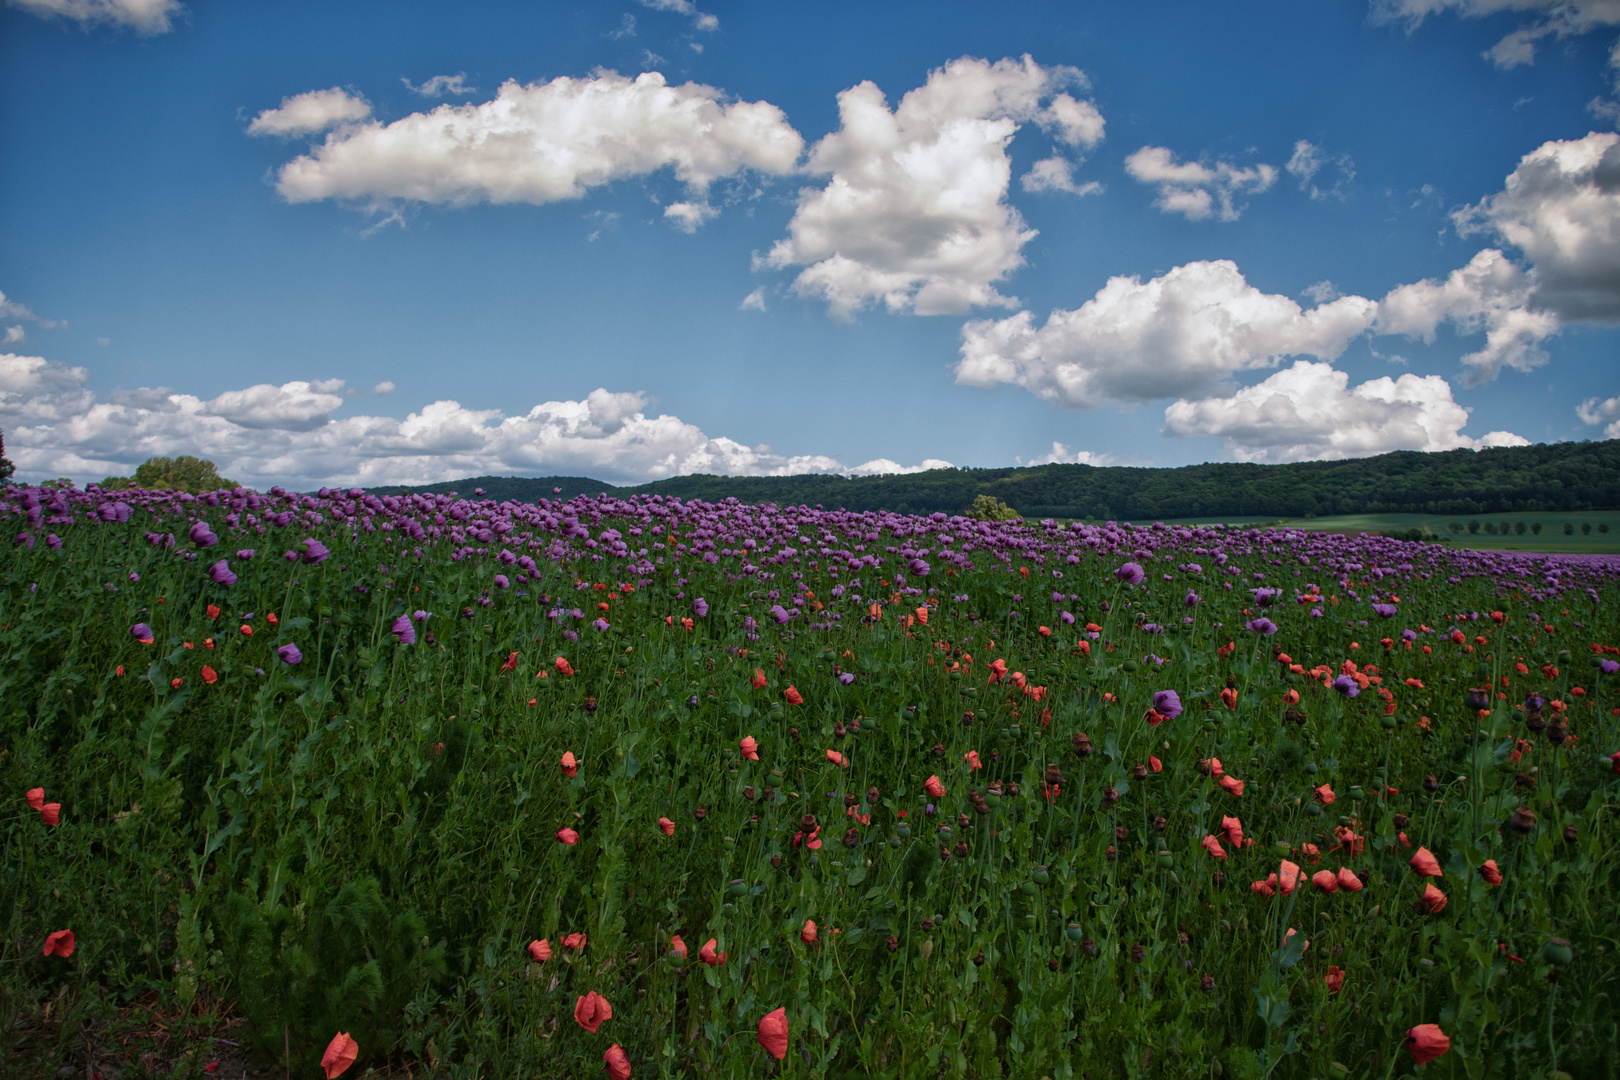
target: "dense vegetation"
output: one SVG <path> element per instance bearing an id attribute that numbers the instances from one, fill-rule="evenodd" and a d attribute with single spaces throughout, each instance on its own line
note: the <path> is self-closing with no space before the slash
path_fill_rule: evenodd
<path id="1" fill-rule="evenodd" d="M 528 502 L 551 497 L 556 486 L 564 499 L 579 494 L 656 494 L 718 503 L 732 497 L 744 502 L 910 513 L 965 513 L 981 494 L 1000 499 L 1031 520 L 1047 517 L 1096 521 L 1250 517 L 1299 518 L 1356 513 L 1481 514 L 1620 509 L 1620 440 L 1430 453 L 1396 452 L 1368 458 L 1275 465 L 1216 463 L 1170 469 L 1052 465 L 996 469 L 945 469 L 916 474 L 850 478 L 822 475 L 779 477 L 682 476 L 626 489 L 578 477 L 534 479 L 479 477 L 419 489 L 466 494 L 481 486 L 490 498 Z"/>
<path id="2" fill-rule="evenodd" d="M 1037 525 L 616 498 L 500 504 L 421 495 L 93 492 L 11 487 L 0 498 L 14 541 L 0 558 L 0 1056 L 9 1077 L 203 1075 L 217 1049 L 185 1042 L 205 1003 L 227 1002 L 239 1041 L 282 1076 L 333 1076 L 351 1061 L 448 1077 L 1026 1077 L 1389 1077 L 1413 1070 L 1474 1078 L 1612 1077 L 1620 1038 L 1620 869 L 1614 843 L 1620 800 L 1618 571 L 1588 559 L 1514 556 L 1304 532 Z M 167 1009 L 168 1050 L 137 1059 L 101 1019 L 135 1001 Z"/>

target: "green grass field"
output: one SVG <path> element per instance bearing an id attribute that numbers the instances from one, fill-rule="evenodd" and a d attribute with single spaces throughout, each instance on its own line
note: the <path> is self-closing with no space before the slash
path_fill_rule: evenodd
<path id="1" fill-rule="evenodd" d="M 1620 511 L 1590 511 L 1582 512 L 1536 512 L 1483 515 L 1366 514 L 1314 518 L 1284 519 L 1253 517 L 1174 519 L 1171 524 L 1212 524 L 1218 520 L 1229 525 L 1260 526 L 1280 524 L 1313 531 L 1386 533 L 1426 528 L 1455 546 L 1479 549 L 1563 553 L 1620 553 Z M 1478 531 L 1468 532 L 1470 522 L 1478 523 Z M 1514 530 L 1521 521 L 1526 530 L 1521 534 Z M 1574 529 L 1572 535 L 1564 532 L 1566 523 Z M 1487 523 L 1494 527 L 1495 533 L 1485 532 Z M 1532 530 L 1538 524 L 1542 527 L 1539 534 Z"/>

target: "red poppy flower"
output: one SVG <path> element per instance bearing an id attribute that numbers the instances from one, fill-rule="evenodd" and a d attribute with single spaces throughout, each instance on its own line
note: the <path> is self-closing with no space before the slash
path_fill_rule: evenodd
<path id="1" fill-rule="evenodd" d="M 1312 884 L 1320 891 L 1326 894 L 1331 894 L 1339 890 L 1339 883 L 1335 872 L 1323 869 L 1314 873 L 1311 878 Z"/>
<path id="2" fill-rule="evenodd" d="M 563 949 L 571 951 L 581 951 L 586 947 L 587 941 L 587 935 L 583 933 L 572 933 L 565 936 L 561 942 Z"/>
<path id="3" fill-rule="evenodd" d="M 1220 827 L 1226 841 L 1236 847 L 1241 847 L 1244 841 L 1242 824 L 1239 818 L 1232 816 L 1222 816 Z"/>
<path id="4" fill-rule="evenodd" d="M 327 1080 L 337 1077 L 353 1065 L 358 1055 L 358 1043 L 346 1032 L 339 1032 L 333 1038 L 323 1054 L 321 1065 Z"/>
<path id="5" fill-rule="evenodd" d="M 578 765 L 576 758 L 571 751 L 565 751 L 559 762 L 559 767 L 565 776 L 571 778 L 575 776 L 577 771 Z"/>
<path id="6" fill-rule="evenodd" d="M 580 835 L 574 830 L 565 826 L 557 832 L 556 838 L 565 845 L 570 846 L 577 844 Z"/>
<path id="7" fill-rule="evenodd" d="M 211 685 L 217 682 L 218 676 L 216 671 L 209 665 L 204 664 L 201 669 L 201 677 L 205 683 Z"/>
<path id="8" fill-rule="evenodd" d="M 1341 991 L 1344 979 L 1345 972 L 1336 966 L 1330 966 L 1324 976 L 1323 981 L 1328 990 L 1335 995 Z"/>
<path id="9" fill-rule="evenodd" d="M 1443 874 L 1437 859 L 1426 847 L 1419 847 L 1408 863 L 1415 872 L 1424 877 L 1442 877 Z"/>
<path id="10" fill-rule="evenodd" d="M 577 998 L 573 1016 L 578 1024 L 591 1033 L 595 1033 L 603 1023 L 612 1018 L 612 1010 L 608 1001 L 594 990 Z"/>
<path id="11" fill-rule="evenodd" d="M 768 685 L 768 681 L 762 669 L 757 667 L 751 682 L 752 689 L 760 689 L 764 688 Z"/>
<path id="12" fill-rule="evenodd" d="M 1353 871 L 1346 867 L 1341 867 L 1337 873 L 1337 880 L 1340 888 L 1350 892 L 1359 892 L 1365 887 Z"/>
<path id="13" fill-rule="evenodd" d="M 688 954 L 687 947 L 682 937 L 678 935 L 671 935 L 670 952 L 684 960 Z"/>
<path id="14" fill-rule="evenodd" d="M 1430 881 L 1426 883 L 1423 895 L 1421 899 L 1430 914 L 1437 914 L 1445 908 L 1448 902 L 1447 896 Z"/>
<path id="15" fill-rule="evenodd" d="M 208 618 L 212 620 L 218 618 L 221 613 L 221 609 L 217 606 L 213 604 L 209 604 L 206 608 Z"/>
<path id="16" fill-rule="evenodd" d="M 931 775 L 926 780 L 924 784 L 925 791 L 927 795 L 933 798 L 941 798 L 945 796 L 946 790 L 937 775 Z"/>
<path id="17" fill-rule="evenodd" d="M 1449 1050 L 1450 1040 L 1437 1024 L 1422 1024 L 1409 1029 L 1406 1034 L 1406 1045 L 1415 1063 L 1421 1065 L 1442 1055 Z"/>
<path id="18" fill-rule="evenodd" d="M 673 821 L 665 816 L 658 819 L 659 827 L 666 836 L 672 836 L 675 830 L 675 825 Z"/>
<path id="19" fill-rule="evenodd" d="M 59 824 L 61 807 L 59 803 L 47 803 L 41 809 L 41 816 L 45 825 L 54 827 Z"/>
<path id="20" fill-rule="evenodd" d="M 1220 693 L 1220 700 L 1227 709 L 1235 711 L 1238 695 L 1235 688 L 1228 687 L 1223 689 Z"/>
<path id="21" fill-rule="evenodd" d="M 759 761 L 758 746 L 757 740 L 751 736 L 746 736 L 739 742 L 739 749 L 742 756 L 745 760 Z"/>
<path id="22" fill-rule="evenodd" d="M 1230 775 L 1223 775 L 1220 780 L 1220 786 L 1235 797 L 1241 797 L 1244 791 L 1245 783 Z"/>
<path id="23" fill-rule="evenodd" d="M 43 955 L 47 957 L 55 955 L 67 958 L 71 956 L 76 947 L 74 932 L 70 928 L 49 933 L 43 947 Z"/>
<path id="24" fill-rule="evenodd" d="M 1201 759 L 1198 763 L 1198 767 L 1200 772 L 1207 776 L 1218 777 L 1222 775 L 1224 771 L 1223 766 L 1220 759 L 1213 757 L 1209 759 Z"/>
<path id="25" fill-rule="evenodd" d="M 553 950 L 547 939 L 539 939 L 530 942 L 527 948 L 532 960 L 537 963 L 542 963 L 549 960 L 553 954 Z"/>
<path id="26" fill-rule="evenodd" d="M 1150 755 L 1148 761 L 1148 765 L 1151 772 L 1158 773 L 1162 771 L 1163 767 L 1162 761 L 1154 755 Z"/>
<path id="27" fill-rule="evenodd" d="M 572 676 L 575 674 L 574 670 L 566 659 L 562 655 L 555 658 L 554 665 L 557 671 L 566 676 Z"/>
<path id="28" fill-rule="evenodd" d="M 29 806 L 37 811 L 42 810 L 44 805 L 44 789 L 41 787 L 27 790 L 25 797 L 26 801 Z"/>
<path id="29" fill-rule="evenodd" d="M 631 1074 L 631 1067 L 627 1056 L 619 1043 L 614 1043 L 604 1054 L 604 1061 L 611 1080 L 628 1080 Z"/>
<path id="30" fill-rule="evenodd" d="M 970 767 L 970 771 L 981 769 L 982 765 L 977 751 L 971 750 L 963 754 L 963 760 L 968 763 Z"/>
<path id="31" fill-rule="evenodd" d="M 1292 893 L 1296 887 L 1301 873 L 1301 868 L 1296 864 L 1287 860 L 1282 860 L 1280 866 L 1281 870 L 1280 879 L 1280 889 L 1284 896 Z"/>
<path id="32" fill-rule="evenodd" d="M 818 933 L 816 923 L 811 919 L 807 919 L 799 934 L 800 939 L 807 945 L 814 945 L 818 939 Z"/>
<path id="33" fill-rule="evenodd" d="M 1332 805 L 1336 799 L 1336 794 L 1332 791 L 1330 783 L 1325 783 L 1314 790 L 1315 796 L 1323 806 Z"/>
<path id="34" fill-rule="evenodd" d="M 1290 705 L 1296 704 L 1300 701 L 1298 691 L 1294 689 L 1289 689 L 1283 696 L 1284 703 Z"/>
<path id="35" fill-rule="evenodd" d="M 1217 838 L 1213 835 L 1206 835 L 1200 843 L 1213 858 L 1219 859 L 1223 859 L 1227 858 L 1227 854 Z"/>
<path id="36" fill-rule="evenodd" d="M 242 636 L 249 637 L 253 636 L 253 630 L 251 625 L 244 623 L 238 628 Z"/>
<path id="37" fill-rule="evenodd" d="M 785 1008 L 777 1008 L 763 1017 L 758 1026 L 758 1042 L 770 1054 L 779 1060 L 785 1058 L 789 1041 L 789 1029 L 785 1014 Z"/>
<path id="38" fill-rule="evenodd" d="M 1484 861 L 1480 869 L 1480 875 L 1489 885 L 1494 886 L 1500 885 L 1503 880 L 1503 876 L 1494 859 Z"/>
<path id="39" fill-rule="evenodd" d="M 848 767 L 849 763 L 848 759 L 838 751 L 828 749 L 826 753 L 828 761 L 836 765 L 843 767 Z"/>
<path id="40" fill-rule="evenodd" d="M 717 939 L 712 938 L 702 946 L 699 952 L 700 960 L 712 967 L 722 966 L 726 962 L 727 954 L 723 952 L 717 952 Z"/>
<path id="41" fill-rule="evenodd" d="M 783 697 L 790 705 L 798 705 L 803 704 L 804 700 L 803 696 L 791 685 L 783 691 Z"/>
<path id="42" fill-rule="evenodd" d="M 503 672 L 509 672 L 515 670 L 519 656 L 518 651 L 512 651 L 508 656 L 499 669 Z"/>

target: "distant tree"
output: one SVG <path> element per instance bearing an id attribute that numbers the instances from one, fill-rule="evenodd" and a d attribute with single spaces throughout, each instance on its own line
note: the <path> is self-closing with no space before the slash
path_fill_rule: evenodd
<path id="1" fill-rule="evenodd" d="M 1566 536 L 1573 535 L 1574 533 L 1574 527 L 1572 523 L 1566 522 L 1564 525 L 1563 531 Z"/>
<path id="2" fill-rule="evenodd" d="M 990 522 L 1001 522 L 1018 520 L 1021 516 L 1016 510 L 998 498 L 987 494 L 982 494 L 977 496 L 967 514 L 972 519 Z"/>
<path id="3" fill-rule="evenodd" d="M 1592 527 L 1590 523 L 1583 523 L 1581 527 L 1581 531 L 1583 535 L 1590 535 Z"/>
<path id="4" fill-rule="evenodd" d="M 3 431 L 0 431 L 0 484 L 5 484 L 10 482 L 10 478 L 14 472 L 14 466 L 4 455 L 4 450 Z"/>
<path id="5" fill-rule="evenodd" d="M 1531 532 L 1539 536 L 1543 527 L 1541 522 L 1537 521 L 1531 525 Z"/>
<path id="6" fill-rule="evenodd" d="M 1453 520 L 1447 524 L 1448 530 L 1454 534 L 1458 534 L 1465 530 L 1462 523 Z"/>
<path id="7" fill-rule="evenodd" d="M 1525 534 L 1527 530 L 1527 525 L 1522 519 L 1521 521 L 1516 522 L 1513 528 L 1514 533 L 1521 536 Z"/>
<path id="8" fill-rule="evenodd" d="M 1609 531 L 1609 525 L 1606 523 L 1600 523 L 1598 526 L 1598 530 L 1600 534 L 1607 534 Z"/>
<path id="9" fill-rule="evenodd" d="M 1467 522 L 1467 531 L 1471 534 L 1477 534 L 1480 529 L 1480 523 L 1476 518 Z"/>
<path id="10" fill-rule="evenodd" d="M 183 455 L 175 458 L 161 457 L 150 458 L 138 467 L 133 478 L 109 477 L 100 485 L 113 491 L 133 487 L 151 490 L 171 489 L 196 494 L 237 486 L 234 481 L 220 477 L 213 461 Z"/>
<path id="11" fill-rule="evenodd" d="M 1498 531 L 1494 522 L 1485 522 L 1482 530 L 1488 535 L 1496 535 Z"/>

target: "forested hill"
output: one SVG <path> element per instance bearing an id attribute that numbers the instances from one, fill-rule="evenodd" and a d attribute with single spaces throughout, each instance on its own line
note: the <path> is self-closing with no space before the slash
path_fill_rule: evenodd
<path id="1" fill-rule="evenodd" d="M 1369 458 L 1274 465 L 1222 463 L 1172 468 L 1098 467 L 1070 464 L 994 469 L 944 469 L 915 474 L 848 478 L 825 475 L 778 477 L 683 476 L 634 487 L 618 487 L 585 478 L 474 478 L 413 490 L 456 491 L 468 497 L 480 486 L 488 499 L 530 501 L 559 494 L 644 493 L 717 501 L 732 497 L 747 503 L 808 504 L 859 510 L 962 514 L 980 493 L 997 497 L 1028 518 L 1149 519 L 1258 516 L 1298 518 L 1356 513 L 1482 514 L 1503 512 L 1620 509 L 1620 440 L 1442 452 L 1396 452 Z"/>

